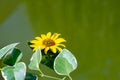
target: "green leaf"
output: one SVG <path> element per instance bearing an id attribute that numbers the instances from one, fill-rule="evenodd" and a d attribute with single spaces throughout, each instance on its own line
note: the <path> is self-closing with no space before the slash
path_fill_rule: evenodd
<path id="1" fill-rule="evenodd" d="M 26 75 L 26 67 L 25 63 L 21 62 L 20 62 L 16 64 L 15 67 L 14 72 L 15 80 L 24 80 Z"/>
<path id="2" fill-rule="evenodd" d="M 70 73 L 77 68 L 77 61 L 73 54 L 69 51 L 67 49 L 63 49 L 58 55 L 55 60 L 54 63 L 54 69 L 57 74 L 61 75 L 65 75 L 69 76 Z"/>
<path id="3" fill-rule="evenodd" d="M 33 52 L 33 54 L 30 60 L 30 64 L 28 65 L 29 69 L 34 70 L 39 70 L 39 65 L 42 58 L 41 51 L 39 47 L 34 54 Z"/>
<path id="4" fill-rule="evenodd" d="M 1 71 L 2 73 L 3 78 L 6 80 L 24 80 L 25 79 L 26 71 L 26 65 L 22 62 L 17 63 L 15 66 L 9 66 L 3 67 Z"/>
<path id="5" fill-rule="evenodd" d="M 14 48 L 10 54 L 5 56 L 4 61 L 3 60 L 4 64 L 6 64 L 12 66 L 21 59 L 22 55 L 21 51 L 19 49 L 15 48 Z"/>
<path id="6" fill-rule="evenodd" d="M 10 66 L 6 66 L 8 67 L 3 67 L 1 71 L 2 73 L 3 78 L 6 80 L 15 80 L 14 73 L 13 71 L 14 67 Z"/>
<path id="7" fill-rule="evenodd" d="M 0 60 L 6 53 L 7 55 L 7 52 L 14 48 L 16 48 L 14 47 L 20 43 L 14 43 L 9 45 L 8 45 L 4 47 L 1 49 L 0 50 Z"/>

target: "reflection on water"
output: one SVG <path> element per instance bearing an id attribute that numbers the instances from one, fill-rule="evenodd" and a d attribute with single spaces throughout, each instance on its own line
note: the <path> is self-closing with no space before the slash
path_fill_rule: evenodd
<path id="1" fill-rule="evenodd" d="M 51 1 L 47 0 L 48 1 L 34 0 L 36 1 L 23 0 L 23 4 L 19 1 L 14 1 L 14 3 L 10 3 L 6 2 L 9 0 L 1 0 L 0 6 L 0 10 L 2 11 L 0 14 L 1 18 L 0 19 L 0 47 L 2 47 L 8 44 L 15 42 L 21 42 L 21 45 L 19 46 L 22 51 L 24 55 L 23 60 L 24 61 L 28 64 L 32 52 L 27 45 L 28 41 L 34 38 L 34 36 L 39 35 L 42 33 L 46 33 L 50 31 L 54 33 L 55 32 L 61 33 L 63 37 L 67 40 L 67 48 L 72 52 L 73 52 L 77 59 L 79 64 L 77 70 L 70 74 L 73 78 L 73 80 L 120 80 L 120 61 L 119 63 L 120 49 L 119 47 L 120 43 L 120 26 L 120 19 L 119 21 L 120 15 L 120 10 L 119 12 L 120 5 L 117 3 L 120 1 L 114 0 L 114 2 L 111 0 L 98 1 L 100 0 L 87 1 L 89 0 L 70 0 L 68 1 L 64 0 L 60 0 L 56 1 L 56 0 Z M 50 74 L 55 75 L 55 73 L 47 68 L 43 69 L 43 70 Z M 8 4 L 7 8 L 4 4 Z"/>
<path id="2" fill-rule="evenodd" d="M 32 29 L 31 26 L 31 25 L 28 14 L 24 5 L 22 4 L 20 5 L 17 6 L 17 7 L 12 13 L 9 17 L 8 16 L 2 24 L 1 22 L 0 29 L 0 38 L 1 36 L 0 43 L 1 41 L 0 46 L 1 48 L 6 45 L 17 42 L 20 42 L 20 45 L 19 46 L 22 51 L 23 51 L 23 55 L 25 56 L 25 60 L 28 64 L 29 60 L 29 58 L 31 55 L 29 47 L 28 48 L 27 43 L 31 38 L 35 37 L 32 35 L 34 34 Z M 23 58 L 24 60 L 24 57 Z"/>
<path id="3" fill-rule="evenodd" d="M 8 17 L 6 19 L 3 23 L 1 23 L 0 27 L 0 31 L 1 35 L 0 33 L 1 39 L 1 43 L 2 41 L 5 45 L 6 44 L 14 42 L 24 41 L 31 38 L 32 35 L 33 37 L 33 33 L 31 28 L 31 24 L 27 13 L 26 10 L 23 5 L 18 5 L 15 11 L 13 11 L 13 13 Z"/>

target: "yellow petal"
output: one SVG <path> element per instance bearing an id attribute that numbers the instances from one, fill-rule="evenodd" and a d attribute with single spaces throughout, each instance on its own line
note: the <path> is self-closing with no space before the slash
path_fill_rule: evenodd
<path id="1" fill-rule="evenodd" d="M 46 36 L 43 34 L 41 34 L 41 38 L 44 39 L 46 39 Z"/>
<path id="2" fill-rule="evenodd" d="M 51 36 L 51 32 L 48 32 L 47 34 L 47 38 L 50 38 Z"/>
<path id="3" fill-rule="evenodd" d="M 34 45 L 30 45 L 30 47 L 37 47 Z"/>
<path id="4" fill-rule="evenodd" d="M 39 37 L 35 37 L 36 40 L 42 41 L 43 40 Z"/>
<path id="5" fill-rule="evenodd" d="M 33 49 L 34 53 L 37 49 L 37 47 Z"/>
<path id="6" fill-rule="evenodd" d="M 41 50 L 45 48 L 44 44 L 43 46 L 42 44 L 40 47 Z"/>
<path id="7" fill-rule="evenodd" d="M 62 38 L 59 38 L 54 41 L 57 43 L 66 42 L 66 40 Z"/>
<path id="8" fill-rule="evenodd" d="M 50 48 L 54 54 L 55 53 L 57 52 L 56 47 L 50 47 Z"/>
<path id="9" fill-rule="evenodd" d="M 58 46 L 67 47 L 63 44 L 58 44 Z"/>
<path id="10" fill-rule="evenodd" d="M 38 41 L 36 40 L 31 40 L 30 43 L 36 43 Z"/>
<path id="11" fill-rule="evenodd" d="M 62 51 L 62 48 L 57 47 L 58 51 Z"/>
<path id="12" fill-rule="evenodd" d="M 47 52 L 49 49 L 49 48 L 50 47 L 45 48 L 44 52 L 45 50 L 45 54 L 47 54 Z"/>
<path id="13" fill-rule="evenodd" d="M 51 39 L 55 39 L 54 40 L 58 38 L 60 34 L 56 33 L 54 33 L 51 37 Z"/>

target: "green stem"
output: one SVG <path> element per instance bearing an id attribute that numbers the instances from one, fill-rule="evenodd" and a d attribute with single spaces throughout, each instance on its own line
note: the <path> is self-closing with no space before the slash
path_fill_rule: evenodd
<path id="1" fill-rule="evenodd" d="M 0 72 L 2 69 L 3 68 L 0 68 Z"/>
<path id="2" fill-rule="evenodd" d="M 46 75 L 42 76 L 48 78 L 49 78 L 57 80 L 63 80 L 60 78 L 54 77 Z"/>
<path id="3" fill-rule="evenodd" d="M 69 79 L 72 80 L 72 77 L 69 75 L 68 74 Z"/>
<path id="4" fill-rule="evenodd" d="M 60 78 L 59 78 L 46 75 L 39 69 L 40 76 L 43 77 L 49 78 L 57 80 L 64 80 Z"/>
<path id="5" fill-rule="evenodd" d="M 39 69 L 40 74 L 43 74 L 43 72 Z"/>
<path id="6" fill-rule="evenodd" d="M 39 68 L 40 77 L 41 76 L 42 78 L 44 74 L 43 73 Z"/>

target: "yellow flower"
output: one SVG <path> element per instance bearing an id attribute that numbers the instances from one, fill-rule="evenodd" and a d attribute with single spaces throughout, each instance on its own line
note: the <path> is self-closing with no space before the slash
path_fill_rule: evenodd
<path id="1" fill-rule="evenodd" d="M 44 49 L 45 54 L 47 54 L 48 50 L 50 50 L 54 53 L 58 52 L 56 51 L 58 50 L 59 51 L 63 50 L 61 49 L 65 47 L 65 45 L 60 43 L 65 42 L 66 42 L 66 40 L 62 38 L 58 38 L 60 34 L 56 33 L 55 32 L 52 36 L 51 33 L 52 32 L 48 32 L 45 36 L 45 34 L 41 34 L 41 36 L 39 37 L 35 37 L 35 39 L 30 41 L 30 43 L 33 43 L 29 46 L 34 49 L 32 50 L 35 51 L 36 51 L 37 48 L 40 47 L 42 51 Z"/>

